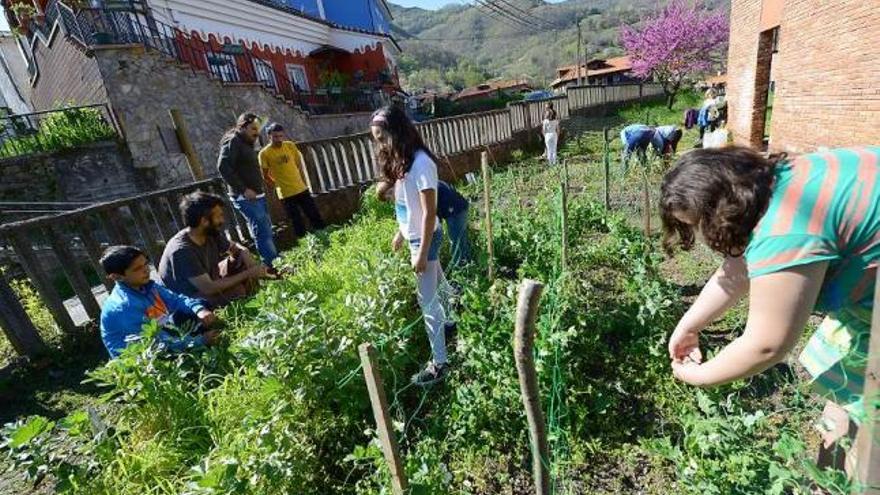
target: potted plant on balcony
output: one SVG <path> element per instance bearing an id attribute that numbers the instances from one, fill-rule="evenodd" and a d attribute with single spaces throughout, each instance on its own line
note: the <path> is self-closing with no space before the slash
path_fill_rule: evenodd
<path id="1" fill-rule="evenodd" d="M 9 7 L 10 11 L 14 14 L 18 24 L 13 30 L 12 32 L 18 36 L 26 34 L 29 30 L 31 20 L 36 16 L 37 12 L 33 4 L 19 2 L 21 3 L 16 3 Z"/>

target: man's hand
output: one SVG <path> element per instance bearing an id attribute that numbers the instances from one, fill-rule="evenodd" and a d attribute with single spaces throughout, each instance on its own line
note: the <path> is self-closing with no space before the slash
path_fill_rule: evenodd
<path id="1" fill-rule="evenodd" d="M 391 245 L 393 251 L 396 252 L 400 250 L 403 244 L 403 237 L 402 235 L 398 230 L 392 240 Z"/>
<path id="2" fill-rule="evenodd" d="M 420 254 L 417 256 L 412 258 L 412 267 L 415 273 L 420 274 L 425 272 L 427 268 L 427 254 Z"/>
<path id="3" fill-rule="evenodd" d="M 202 334 L 205 345 L 210 347 L 215 345 L 219 342 L 220 338 L 220 332 L 217 330 L 209 330 Z"/>
<path id="4" fill-rule="evenodd" d="M 253 200 L 257 198 L 257 193 L 253 190 L 249 188 L 246 188 L 243 193 L 246 199 L 251 200 Z"/>
<path id="5" fill-rule="evenodd" d="M 269 276 L 268 269 L 264 264 L 258 264 L 246 270 L 251 278 L 268 278 Z"/>

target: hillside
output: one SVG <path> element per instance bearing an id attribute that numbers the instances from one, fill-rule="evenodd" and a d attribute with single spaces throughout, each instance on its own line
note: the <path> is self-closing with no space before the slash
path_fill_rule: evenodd
<path id="1" fill-rule="evenodd" d="M 451 5 L 435 11 L 390 5 L 394 18 L 395 34 L 404 51 L 401 61 L 401 71 L 406 89 L 456 89 L 481 82 L 490 77 L 529 78 L 542 87 L 552 81 L 556 66 L 576 63 L 577 20 L 581 18 L 587 58 L 617 55 L 623 53 L 617 44 L 620 25 L 637 23 L 658 6 L 659 0 L 573 0 L 552 4 L 537 0 L 508 0 L 515 6 L 552 26 L 538 27 L 541 21 L 534 21 L 534 28 L 514 26 L 489 15 L 472 5 Z M 712 9 L 729 9 L 729 0 L 705 0 Z"/>

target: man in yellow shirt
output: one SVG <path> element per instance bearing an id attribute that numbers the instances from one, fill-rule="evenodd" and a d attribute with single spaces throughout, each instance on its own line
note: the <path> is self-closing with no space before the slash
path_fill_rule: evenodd
<path id="1" fill-rule="evenodd" d="M 274 183 L 278 197 L 282 202 L 291 221 L 296 237 L 303 237 L 307 231 L 300 212 L 304 213 L 315 230 L 323 229 L 325 225 L 308 188 L 303 180 L 300 170 L 302 159 L 300 152 L 294 142 L 285 139 L 284 128 L 280 123 L 272 123 L 266 128 L 271 141 L 259 152 L 259 163 L 268 182 Z"/>

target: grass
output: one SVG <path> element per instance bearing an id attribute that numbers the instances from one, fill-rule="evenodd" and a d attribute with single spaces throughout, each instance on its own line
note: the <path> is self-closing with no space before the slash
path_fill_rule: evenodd
<path id="1" fill-rule="evenodd" d="M 414 299 L 414 281 L 404 256 L 391 253 L 387 246 L 395 227 L 391 207 L 368 198 L 352 223 L 304 242 L 283 258 L 296 275 L 265 287 L 251 302 L 229 306 L 222 315 L 231 324 L 224 345 L 205 352 L 168 357 L 143 343 L 132 345 L 122 358 L 90 372 L 89 386 L 100 387 L 104 397 L 90 402 L 100 420 L 78 411 L 55 423 L 24 418 L 40 410 L 15 411 L 20 422 L 7 427 L 7 471 L 49 473 L 42 485 L 87 494 L 194 493 L 260 494 L 283 493 L 385 493 L 390 480 L 379 446 L 356 351 L 358 343 L 371 340 L 378 349 L 393 421 L 414 493 L 530 494 L 531 490 L 528 440 L 511 347 L 517 281 L 527 277 L 544 281 L 535 357 L 552 450 L 550 464 L 557 493 L 642 493 L 653 494 L 810 493 L 814 484 L 836 494 L 847 490 L 839 473 L 814 469 L 810 426 L 819 408 L 787 365 L 752 379 L 707 391 L 678 384 L 671 376 L 664 346 L 670 330 L 718 261 L 707 250 L 667 260 L 657 252 L 656 240 L 639 233 L 637 211 L 626 206 L 634 178 L 614 169 L 615 213 L 610 214 L 594 202 L 601 197 L 602 175 L 592 134 L 561 149 L 569 167 L 572 195 L 568 210 L 569 266 L 560 267 L 560 167 L 550 168 L 525 151 L 510 164 L 495 164 L 492 180 L 493 235 L 499 279 L 487 280 L 485 255 L 470 269 L 449 274 L 462 289 L 455 313 L 460 329 L 452 357 L 454 368 L 448 382 L 424 391 L 408 385 L 408 378 L 430 355 Z M 740 307 L 705 334 L 704 350 L 717 350 L 740 331 L 744 315 Z M 486 241 L 476 203 L 471 231 L 482 253 Z M 481 184 L 461 188 L 476 202 Z"/>
<path id="2" fill-rule="evenodd" d="M 42 117 L 35 131 L 29 128 L 22 120 L 11 117 L 4 119 L 3 135 L 12 135 L 0 142 L 0 157 L 10 157 L 42 152 L 50 152 L 74 148 L 78 146 L 116 137 L 116 131 L 106 121 L 99 110 L 94 108 L 65 108 Z"/>

